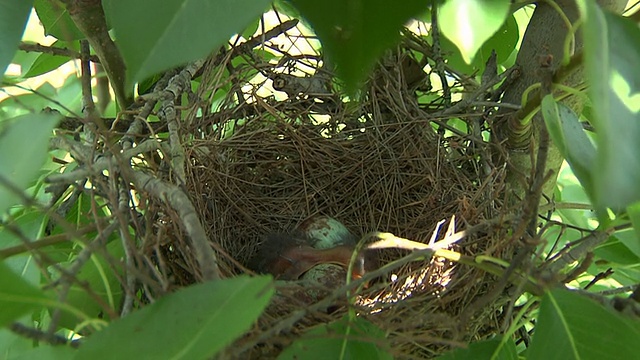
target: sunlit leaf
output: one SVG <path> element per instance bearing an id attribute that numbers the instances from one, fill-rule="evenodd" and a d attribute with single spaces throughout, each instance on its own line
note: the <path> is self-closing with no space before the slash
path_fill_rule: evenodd
<path id="1" fill-rule="evenodd" d="M 24 76 L 26 78 L 37 76 L 56 69 L 63 64 L 72 60 L 71 58 L 65 56 L 55 55 L 47 53 L 43 53 L 38 56 Z M 62 41 L 56 41 L 51 47 L 63 48 L 79 50 L 79 46 L 78 42 L 67 43 Z"/>
<path id="2" fill-rule="evenodd" d="M 554 100 L 552 95 L 546 95 L 542 101 L 542 114 L 551 138 L 554 142 L 560 152 L 565 158 L 576 176 L 580 181 L 587 193 L 593 198 L 594 193 L 592 167 L 596 157 L 596 149 L 585 133 L 575 113 L 569 108 L 561 103 L 558 103 Z"/>
<path id="3" fill-rule="evenodd" d="M 438 23 L 442 33 L 458 47 L 464 59 L 467 63 L 471 63 L 476 54 L 483 44 L 488 39 L 499 30 L 509 15 L 510 3 L 503 0 L 449 0 L 442 3 L 439 8 L 438 17 Z"/>
<path id="4" fill-rule="evenodd" d="M 232 35 L 242 31 L 265 10 L 270 1 L 264 0 L 219 0 L 215 1 L 199 0 L 168 0 L 161 3 L 151 3 L 145 0 L 106 0 L 103 5 L 111 20 L 116 36 L 116 42 L 124 58 L 127 68 L 127 81 L 130 85 L 158 72 L 198 59 L 205 57 L 217 47 L 223 45 Z"/>
<path id="5" fill-rule="evenodd" d="M 301 338 L 296 341 L 283 351 L 278 358 L 279 360 L 292 359 L 318 360 L 325 359 L 392 359 L 391 355 L 385 351 L 385 346 L 388 346 L 383 332 L 373 324 L 361 318 L 356 318 L 352 323 L 346 317 L 330 324 L 318 326 L 310 330 Z"/>
<path id="6" fill-rule="evenodd" d="M 262 312 L 274 291 L 269 277 L 240 277 L 210 282 L 185 288 L 164 297 L 152 304 L 112 323 L 105 329 L 89 337 L 78 353 L 77 359 L 102 359 L 106 354 L 113 359 L 204 359 L 211 358 L 221 349 L 246 331 Z"/>
<path id="7" fill-rule="evenodd" d="M 441 48 L 449 66 L 460 72 L 469 74 L 478 73 L 482 73 L 482 70 L 491 54 L 492 50 L 496 51 L 498 64 L 501 64 L 507 60 L 514 51 L 519 38 L 518 24 L 514 16 L 509 16 L 500 29 L 494 34 L 483 44 L 471 63 L 467 64 L 457 46 L 445 37 L 441 37 Z"/>
<path id="8" fill-rule="evenodd" d="M 14 1 L 16 0 L 0 0 L 0 81 L 6 69 L 14 55 L 25 28 L 28 17 L 32 7 L 32 1 L 26 0 Z"/>
<path id="9" fill-rule="evenodd" d="M 541 304 L 538 320 L 532 342 L 527 354 L 527 360 L 548 359 L 567 359 L 595 360 L 606 359 L 631 359 L 637 357 L 638 343 L 640 336 L 640 322 L 630 319 L 583 296 L 564 290 L 554 290 L 545 294 Z"/>
<path id="10" fill-rule="evenodd" d="M 50 35 L 62 41 L 68 41 L 84 39 L 85 35 L 79 30 L 71 18 L 66 8 L 62 2 L 58 0 L 34 0 L 34 7 L 41 23 L 45 30 L 45 35 Z"/>
<path id="11" fill-rule="evenodd" d="M 56 116 L 44 114 L 29 114 L 9 120 L 4 121 L 0 130 L 0 175 L 4 180 L 10 182 L 19 191 L 25 190 L 36 177 L 46 157 L 48 146 L 48 140 L 52 135 L 52 130 L 59 120 Z M 18 202 L 19 196 L 12 189 L 0 184 L 0 214 L 4 213 L 8 208 Z"/>
<path id="12" fill-rule="evenodd" d="M 598 154 L 593 171 L 596 205 L 610 207 L 619 210 L 640 199 L 640 141 L 640 73 L 636 70 L 640 60 L 640 30 L 635 23 L 616 15 L 605 13 L 594 2 L 588 1 L 582 8 L 582 15 L 587 17 L 583 26 L 585 42 L 584 48 L 585 66 L 590 85 L 590 93 L 594 116 L 591 120 L 598 134 Z"/>
<path id="13" fill-rule="evenodd" d="M 348 91 L 354 91 L 360 83 L 364 80 L 378 58 L 386 48 L 394 44 L 399 38 L 402 25 L 427 7 L 427 2 L 419 0 L 404 0 L 401 5 L 383 0 L 327 0 L 323 1 L 309 0 L 291 0 L 302 15 L 311 25 L 318 36 L 330 60 L 336 67 L 336 72 L 345 82 Z"/>

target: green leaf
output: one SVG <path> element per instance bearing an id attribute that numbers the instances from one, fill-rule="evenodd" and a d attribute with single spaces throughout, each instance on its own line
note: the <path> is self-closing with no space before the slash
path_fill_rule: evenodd
<path id="1" fill-rule="evenodd" d="M 3 127 L 0 131 L 0 175 L 5 181 L 9 181 L 16 187 L 21 190 L 27 189 L 32 181 L 36 178 L 40 169 L 46 157 L 48 148 L 48 140 L 52 135 L 52 131 L 59 119 L 55 116 L 44 114 L 29 114 L 2 122 Z M 0 214 L 2 214 L 18 201 L 19 197 L 10 189 L 0 184 Z"/>
<path id="2" fill-rule="evenodd" d="M 307 331 L 303 337 L 293 343 L 279 355 L 278 360 L 295 359 L 302 359 L 306 360 L 319 359 L 392 359 L 391 355 L 384 350 L 388 347 L 384 332 L 363 318 L 356 318 L 350 323 L 347 316 L 330 324 L 317 326 Z"/>
<path id="3" fill-rule="evenodd" d="M 593 199 L 594 193 L 592 167 L 596 157 L 596 149 L 585 133 L 576 115 L 571 109 L 564 105 L 555 101 L 552 95 L 546 95 L 542 101 L 542 114 L 550 136 L 571 167 L 572 171 L 579 180 L 589 196 Z"/>
<path id="4" fill-rule="evenodd" d="M 470 64 L 483 43 L 499 30 L 509 15 L 510 2 L 502 0 L 448 0 L 439 6 L 438 17 L 438 24 L 443 34 L 459 48 L 465 61 Z"/>
<path id="5" fill-rule="evenodd" d="M 112 323 L 105 329 L 89 337 L 77 354 L 76 359 L 100 359 L 108 357 L 114 359 L 202 359 L 211 358 L 221 349 L 246 331 L 263 311 L 274 291 L 270 277 L 254 277 L 240 276 L 230 279 L 215 281 L 185 288 L 164 297 L 152 304 Z"/>
<path id="6" fill-rule="evenodd" d="M 640 263 L 640 257 L 636 255 L 616 236 L 611 236 L 606 242 L 598 246 L 594 251 L 594 253 L 597 257 L 607 261 L 616 265 L 632 266 Z"/>
<path id="7" fill-rule="evenodd" d="M 0 226 L 0 246 L 4 249 L 24 244 L 24 238 L 34 241 L 39 237 L 42 232 L 46 218 L 42 212 L 31 209 L 24 209 L 12 213 L 12 220 L 13 232 L 5 227 Z M 4 264 L 21 277 L 25 281 L 35 286 L 40 285 L 41 273 L 37 263 L 33 260 L 31 252 L 25 251 L 24 253 L 18 254 L 4 259 Z M 20 237 L 14 233 L 17 227 L 19 231 Z M 0 257 L 4 257 L 5 253 L 3 252 Z"/>
<path id="8" fill-rule="evenodd" d="M 636 255 L 640 256 L 640 201 L 627 207 L 627 212 L 632 223 L 635 235 L 635 240 L 632 245 L 628 245 L 629 248 L 633 250 Z"/>
<path id="9" fill-rule="evenodd" d="M 640 199 L 640 144 L 640 78 L 640 74 L 637 70 L 637 66 L 640 62 L 640 30 L 635 23 L 616 15 L 605 13 L 593 1 L 588 1 L 586 7 L 582 5 L 582 15 L 586 18 L 582 28 L 586 39 L 584 47 L 585 69 L 589 84 L 594 116 L 591 120 L 598 134 L 597 140 L 598 156 L 592 169 L 593 173 L 596 205 L 600 207 L 609 207 L 619 210 Z"/>
<path id="10" fill-rule="evenodd" d="M 441 37 L 441 47 L 447 60 L 447 64 L 457 71 L 467 74 L 477 73 L 481 74 L 489 57 L 494 49 L 497 55 L 497 63 L 501 64 L 508 60 L 514 50 L 519 38 L 519 33 L 518 24 L 514 16 L 509 16 L 501 28 L 482 45 L 478 53 L 470 64 L 467 64 L 463 58 L 461 53 L 457 46 L 445 37 Z"/>
<path id="11" fill-rule="evenodd" d="M 23 280 L 20 276 L 16 274 L 7 267 L 4 262 L 0 262 L 0 307 L 3 311 L 0 311 L 0 327 L 3 327 L 30 311 L 40 307 L 46 298 L 41 291 Z"/>
<path id="12" fill-rule="evenodd" d="M 29 360 L 33 359 L 44 360 L 66 360 L 71 358 L 75 355 L 77 351 L 70 347 L 62 346 L 41 345 L 37 347 L 27 351 L 16 353 L 12 356 L 8 357 L 9 360 Z"/>
<path id="13" fill-rule="evenodd" d="M 75 283 L 70 287 L 66 302 L 71 306 L 85 314 L 91 317 L 103 319 L 109 321 L 109 316 L 104 311 L 103 307 L 95 301 L 94 296 L 98 296 L 117 313 L 117 308 L 121 304 L 123 292 L 119 280 L 123 274 L 116 274 L 117 269 L 113 269 L 103 257 L 98 255 L 93 255 L 90 260 L 82 267 L 76 278 L 83 284 Z M 79 321 L 84 321 L 73 314 L 66 312 L 62 312 L 59 321 L 60 326 L 70 329 L 78 330 Z M 121 241 L 118 240 L 109 242 L 106 247 L 107 252 L 114 258 L 118 259 L 124 257 L 124 252 Z M 85 288 L 88 284 L 94 294 L 88 294 Z M 95 232 L 87 236 L 97 236 Z"/>
<path id="14" fill-rule="evenodd" d="M 454 360 L 458 359 L 462 360 L 471 359 L 514 360 L 519 359 L 515 343 L 512 338 L 506 339 L 494 338 L 494 339 L 472 343 L 466 348 L 460 348 L 449 352 L 438 358 L 440 360 Z"/>
<path id="15" fill-rule="evenodd" d="M 24 76 L 24 78 L 27 78 L 36 76 L 41 75 L 56 69 L 65 63 L 70 61 L 71 58 L 64 56 L 54 55 L 46 53 L 41 53 L 38 57 L 33 63 L 29 69 Z M 76 43 L 68 43 L 61 41 L 57 41 L 50 46 L 60 48 L 70 48 L 75 50 L 79 50 L 79 46 L 76 41 Z"/>
<path id="16" fill-rule="evenodd" d="M 3 357 L 3 359 L 12 359 L 19 356 L 19 355 L 27 352 L 33 348 L 33 341 L 17 334 L 11 331 L 7 328 L 0 328 L 0 353 Z"/>
<path id="17" fill-rule="evenodd" d="M 616 231 L 614 237 L 620 240 L 620 242 L 626 246 L 628 250 L 629 250 L 638 257 L 640 258 L 640 243 L 638 240 L 636 232 L 631 229 L 626 229 L 624 230 Z"/>
<path id="18" fill-rule="evenodd" d="M 353 93 L 361 82 L 365 79 L 375 63 L 384 50 L 395 43 L 399 38 L 401 26 L 427 7 L 427 2 L 419 0 L 403 0 L 401 6 L 385 0 L 327 0 L 323 1 L 311 0 L 291 0 L 294 5 L 311 25 L 318 36 L 330 60 L 336 67 L 337 74 L 345 82 L 347 91 Z"/>
<path id="19" fill-rule="evenodd" d="M 222 45 L 234 34 L 241 31 L 262 13 L 269 3 L 269 0 L 170 0 L 154 5 L 145 0 L 105 0 L 103 5 L 112 23 L 116 37 L 116 41 L 127 66 L 127 83 L 131 85 L 161 71 L 195 60 L 205 57 L 217 47 Z M 150 16 L 150 6 L 154 16 Z"/>
<path id="20" fill-rule="evenodd" d="M 45 35 L 49 35 L 61 40 L 68 41 L 84 39 L 85 35 L 79 30 L 71 18 L 65 6 L 58 0 L 34 0 L 34 7 L 39 18 L 45 30 Z"/>
<path id="21" fill-rule="evenodd" d="M 640 338 L 640 322 L 626 318 L 620 314 L 601 305 L 583 296 L 561 289 L 546 293 L 542 300 L 537 324 L 531 345 L 528 350 L 527 360 L 546 359 L 579 359 L 583 360 L 618 359 L 628 359 L 637 358 L 638 342 Z"/>
<path id="22" fill-rule="evenodd" d="M 32 1 L 26 0 L 17 1 L 13 0 L 0 0 L 0 80 L 4 77 L 4 73 L 14 55 L 25 28 L 32 6 Z"/>

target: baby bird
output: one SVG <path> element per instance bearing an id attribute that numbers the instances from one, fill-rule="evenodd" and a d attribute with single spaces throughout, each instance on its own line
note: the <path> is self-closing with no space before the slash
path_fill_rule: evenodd
<path id="1" fill-rule="evenodd" d="M 265 239 L 259 251 L 249 263 L 249 268 L 260 273 L 270 273 L 278 280 L 296 280 L 309 270 L 319 264 L 337 264 L 347 269 L 349 265 L 354 249 L 353 245 L 341 245 L 327 249 L 317 249 L 310 246 L 307 239 L 286 234 L 269 234 Z M 376 260 L 361 253 L 357 257 L 352 270 L 352 278 L 357 279 L 375 267 Z"/>

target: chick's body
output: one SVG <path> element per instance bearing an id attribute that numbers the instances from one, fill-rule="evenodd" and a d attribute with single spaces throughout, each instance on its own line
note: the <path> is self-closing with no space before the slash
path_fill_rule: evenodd
<path id="1" fill-rule="evenodd" d="M 286 234 L 271 234 L 266 237 L 259 251 L 249 264 L 250 268 L 256 272 L 272 274 L 276 279 L 285 280 L 296 280 L 307 271 L 319 264 L 337 264 L 347 269 L 353 253 L 354 247 L 350 245 L 341 245 L 327 249 L 317 249 L 310 246 L 307 239 Z M 359 278 L 364 274 L 366 264 L 364 255 L 359 255 L 353 267 L 352 277 Z"/>

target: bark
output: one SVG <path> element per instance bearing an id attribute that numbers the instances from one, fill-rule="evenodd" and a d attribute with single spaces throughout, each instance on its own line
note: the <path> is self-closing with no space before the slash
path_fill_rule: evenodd
<path id="1" fill-rule="evenodd" d="M 503 97 L 503 102 L 519 104 L 525 90 L 536 83 L 541 82 L 541 66 L 549 61 L 552 69 L 558 70 L 564 55 L 564 44 L 569 32 L 569 27 L 556 9 L 547 2 L 538 2 L 524 37 L 516 62 L 520 69 L 521 75 L 507 88 Z M 536 114 L 530 124 L 522 124 L 523 117 L 527 115 L 524 111 L 517 112 L 507 115 L 505 110 L 499 116 L 493 131 L 493 141 L 506 143 L 508 154 L 508 181 L 517 196 L 522 199 L 529 188 L 530 180 L 533 176 L 535 160 L 540 143 L 540 126 L 544 124 L 540 113 Z M 543 186 L 542 193 L 549 198 L 552 198 L 559 170 L 564 160 L 553 143 L 550 142 L 544 174 L 552 173 L 549 179 Z M 579 17 L 579 12 L 574 0 L 557 0 L 556 3 L 571 23 L 575 24 Z M 562 81 L 564 85 L 574 88 L 585 82 L 581 63 Z M 624 9 L 627 0 L 599 0 L 599 6 L 620 14 Z M 570 96 L 562 101 L 579 115 L 583 111 L 584 97 Z M 580 54 L 583 46 L 581 31 L 576 32 L 573 54 Z M 530 101 L 540 94 L 536 91 L 527 96 Z"/>

